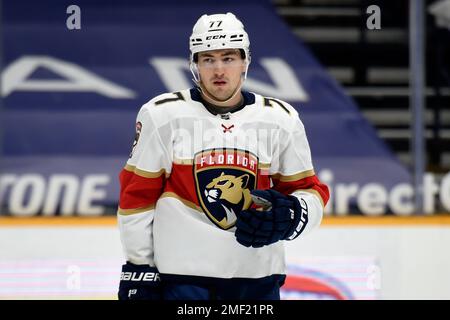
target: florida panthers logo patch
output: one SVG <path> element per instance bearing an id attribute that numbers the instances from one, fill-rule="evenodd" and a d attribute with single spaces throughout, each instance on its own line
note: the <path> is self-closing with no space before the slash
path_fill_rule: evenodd
<path id="1" fill-rule="evenodd" d="M 258 159 L 254 154 L 247 151 L 232 149 L 214 149 L 199 152 L 195 156 L 194 174 L 196 185 L 196 190 L 200 205 L 202 209 L 211 221 L 221 228 L 225 230 L 234 226 L 236 221 L 236 213 L 248 208 L 251 204 L 250 190 L 256 189 L 257 181 Z"/>
<path id="2" fill-rule="evenodd" d="M 137 144 L 139 140 L 142 128 L 142 124 L 141 122 L 137 122 L 136 124 L 135 133 L 135 138 L 133 143 L 131 153 L 130 151 L 129 158 L 131 158 L 132 157 L 135 150 Z"/>

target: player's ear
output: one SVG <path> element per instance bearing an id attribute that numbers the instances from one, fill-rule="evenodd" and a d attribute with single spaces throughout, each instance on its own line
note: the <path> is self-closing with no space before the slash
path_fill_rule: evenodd
<path id="1" fill-rule="evenodd" d="M 246 60 L 243 60 L 243 62 L 241 68 L 241 73 L 245 73 L 247 67 L 247 63 Z"/>

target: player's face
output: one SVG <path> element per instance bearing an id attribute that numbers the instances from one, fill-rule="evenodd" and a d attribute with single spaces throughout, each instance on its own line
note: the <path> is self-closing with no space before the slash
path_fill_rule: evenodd
<path id="1" fill-rule="evenodd" d="M 217 99 L 222 101 L 230 98 L 240 83 L 241 79 L 241 75 L 245 70 L 245 62 L 242 58 L 238 49 L 225 49 L 223 50 L 218 50 L 202 52 L 198 54 L 198 68 L 201 82 L 208 92 Z"/>

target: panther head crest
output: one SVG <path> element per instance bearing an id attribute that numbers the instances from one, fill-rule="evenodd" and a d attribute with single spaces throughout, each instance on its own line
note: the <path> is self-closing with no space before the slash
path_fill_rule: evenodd
<path id="1" fill-rule="evenodd" d="M 249 208 L 251 204 L 251 200 L 250 191 L 247 187 L 249 180 L 249 174 L 244 174 L 238 177 L 231 175 L 225 175 L 223 171 L 220 176 L 215 178 L 206 186 L 205 195 L 209 202 L 215 202 L 219 200 L 227 213 L 228 220 L 232 219 L 229 213 L 234 213 L 229 204 L 236 205 L 243 202 L 242 209 L 244 210 Z"/>

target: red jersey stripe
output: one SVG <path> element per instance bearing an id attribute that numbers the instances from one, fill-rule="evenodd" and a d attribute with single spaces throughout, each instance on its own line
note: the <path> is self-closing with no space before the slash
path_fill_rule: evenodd
<path id="1" fill-rule="evenodd" d="M 126 210 L 149 207 L 149 206 L 154 205 L 162 193 L 165 180 L 165 176 L 161 175 L 156 178 L 149 178 L 143 177 L 127 170 L 123 169 L 120 174 L 119 178 L 121 187 L 119 205 L 120 209 Z"/>
<path id="2" fill-rule="evenodd" d="M 298 180 L 292 181 L 283 181 L 280 179 L 273 178 L 273 188 L 278 191 L 284 194 L 291 194 L 296 191 L 301 190 L 310 191 L 307 189 L 313 189 L 311 190 L 316 191 L 321 198 L 324 206 L 326 205 L 328 201 L 330 196 L 328 187 L 324 184 L 321 183 L 317 176 L 313 175 L 313 176 L 306 177 Z"/>

